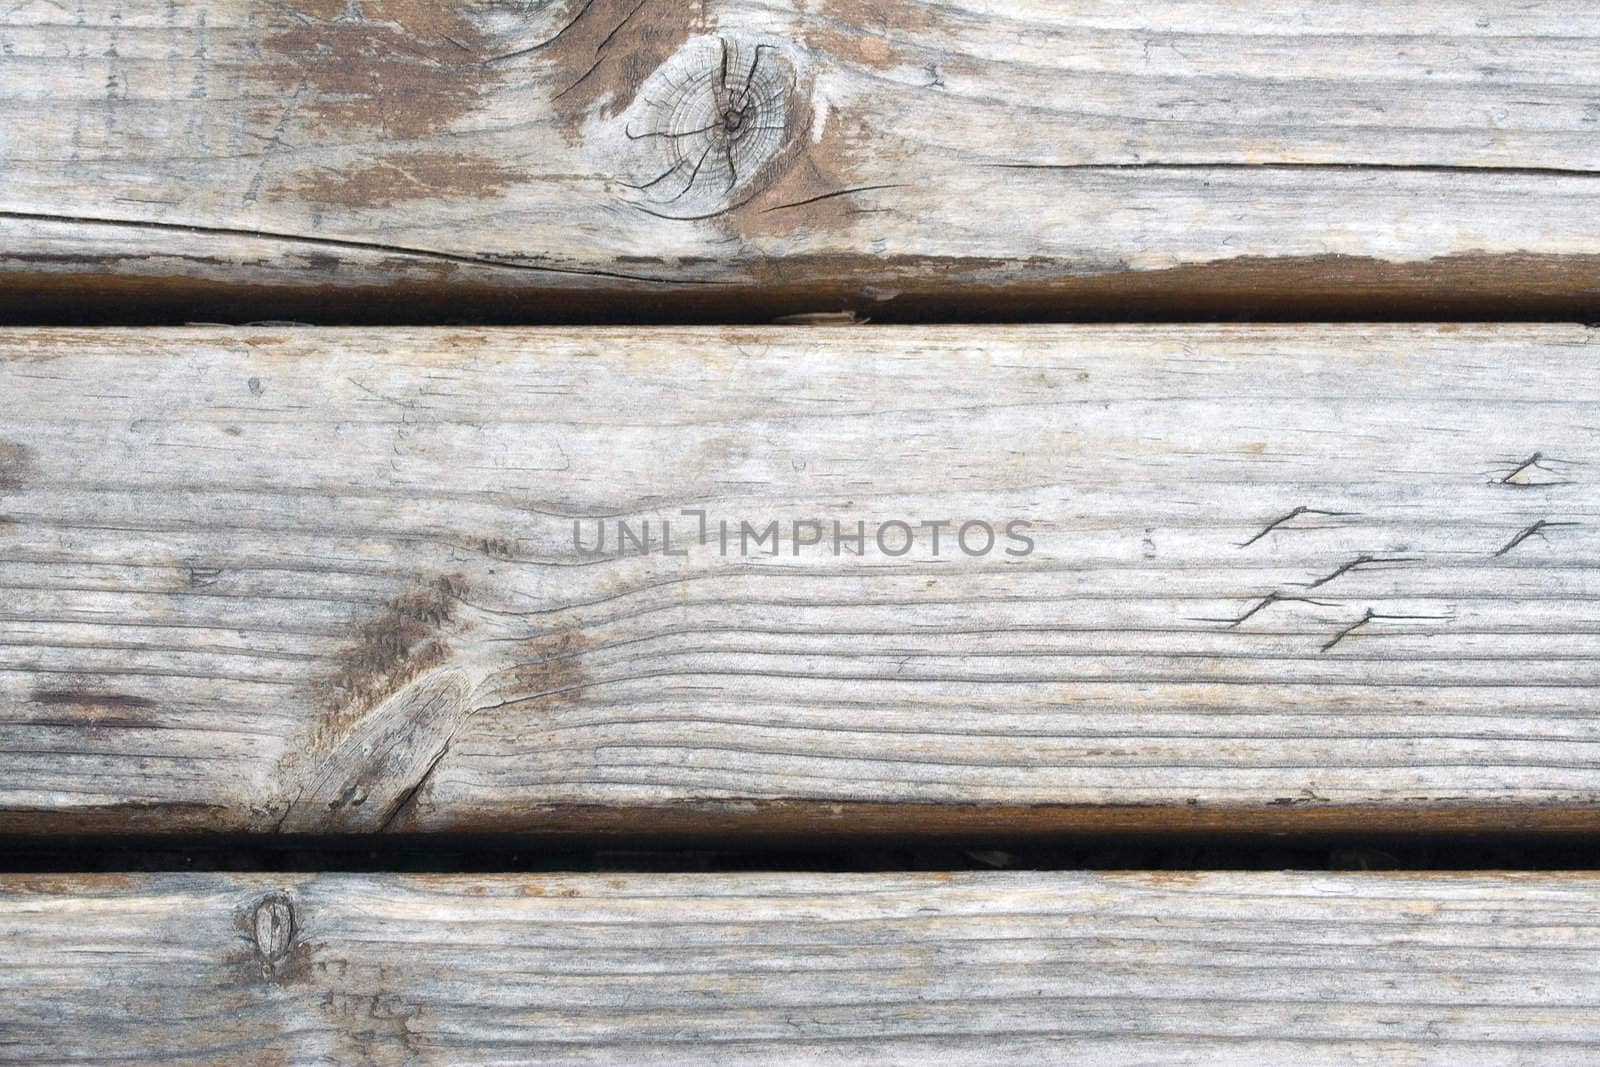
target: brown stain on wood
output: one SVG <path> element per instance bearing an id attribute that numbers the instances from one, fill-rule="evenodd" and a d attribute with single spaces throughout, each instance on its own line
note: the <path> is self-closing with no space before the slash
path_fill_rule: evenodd
<path id="1" fill-rule="evenodd" d="M 390 600 L 381 613 L 358 629 L 354 642 L 340 654 L 338 668 L 319 685 L 328 713 L 312 743 L 322 750 L 365 714 L 424 672 L 445 663 L 452 652 L 448 639 L 462 599 L 467 595 L 467 582 L 459 575 L 439 577 L 420 588 Z"/>
<path id="2" fill-rule="evenodd" d="M 531 58 L 551 68 L 552 110 L 571 140 L 577 141 L 583 124 L 592 111 L 607 119 L 626 109 L 645 80 L 668 60 L 689 38 L 704 31 L 703 7 L 669 0 L 568 0 L 555 23 L 568 28 Z"/>
<path id="3" fill-rule="evenodd" d="M 261 39 L 262 59 L 248 62 L 242 73 L 265 84 L 273 101 L 254 116 L 258 127 L 273 131 L 283 122 L 309 123 L 327 141 L 343 141 L 357 131 L 371 132 L 387 140 L 418 139 L 446 131 L 469 114 L 498 82 L 497 71 L 483 62 L 491 53 L 491 44 L 468 13 L 466 5 L 425 0 L 294 0 L 293 5 L 263 5 L 261 12 L 268 26 Z"/>
<path id="4" fill-rule="evenodd" d="M 158 834 L 240 831 L 250 829 L 247 816 L 235 806 L 184 801 L 158 801 L 140 800 L 126 803 L 87 806 L 66 810 L 24 809 L 0 810 L 0 834 L 31 835 L 105 834 Z"/>
<path id="5" fill-rule="evenodd" d="M 498 687 L 505 697 L 515 701 L 514 709 L 549 709 L 571 701 L 575 695 L 594 683 L 586 665 L 582 653 L 590 641 L 577 631 L 529 639 L 516 645 L 516 660 L 503 674 Z"/>
<path id="6" fill-rule="evenodd" d="M 907 37 L 938 31 L 938 19 L 931 5 L 904 0 L 821 0 L 800 6 L 810 14 L 804 33 L 806 44 L 832 61 L 840 61 L 878 71 L 922 63 L 922 57 L 907 45 Z"/>
<path id="7" fill-rule="evenodd" d="M 1159 889 L 1190 889 L 1202 884 L 1210 875 L 1205 872 L 1176 870 L 1160 870 L 1141 872 L 1120 872 L 1114 876 L 1123 880 Z"/>
<path id="8" fill-rule="evenodd" d="M 36 689 L 27 697 L 31 704 L 71 709 L 70 713 L 47 718 L 31 718 L 25 721 L 27 725 L 78 728 L 146 728 L 154 726 L 156 702 L 146 698 L 119 693 L 72 688 L 68 689 Z"/>
<path id="9" fill-rule="evenodd" d="M 104 338 L 92 329 L 77 330 L 63 327 L 45 334 L 34 331 L 12 331 L 6 336 L 4 352 L 0 354 L 0 361 L 9 365 L 27 363 L 48 363 L 68 355 L 80 355 L 85 350 L 103 343 Z M 80 255 L 76 257 L 58 257 L 65 264 L 73 258 L 84 258 Z M 7 279 L 7 286 L 13 285 L 13 279 Z M 17 316 L 20 321 L 27 322 L 31 320 Z M 0 452 L 6 444 L 0 441 Z"/>
<path id="10" fill-rule="evenodd" d="M 308 171 L 298 184 L 278 191 L 283 199 L 342 206 L 357 209 L 388 208 L 408 201 L 461 198 L 487 199 L 526 179 L 526 175 L 493 158 L 468 154 L 418 153 L 382 157 L 346 170 L 319 168 Z"/>
<path id="11" fill-rule="evenodd" d="M 10 874 L 0 875 L 0 894 L 9 895 L 33 894 L 93 897 L 139 891 L 146 887 L 146 881 L 134 875 L 113 873 L 75 873 Z"/>
<path id="12" fill-rule="evenodd" d="M 846 231 L 866 215 L 857 197 L 871 193 L 892 195 L 892 191 L 871 190 L 861 194 L 845 192 L 853 187 L 850 143 L 838 116 L 832 116 L 820 139 L 809 141 L 810 111 L 797 117 L 786 136 L 791 146 L 787 159 L 771 170 L 771 179 L 754 196 L 728 213 L 729 224 L 743 241 L 758 243 L 764 238 L 786 237 L 805 230 Z"/>

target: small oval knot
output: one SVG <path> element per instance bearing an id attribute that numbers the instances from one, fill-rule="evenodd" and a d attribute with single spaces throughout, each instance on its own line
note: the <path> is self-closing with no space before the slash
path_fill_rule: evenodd
<path id="1" fill-rule="evenodd" d="M 253 911 L 252 928 L 256 952 L 265 970 L 269 971 L 288 957 L 293 946 L 297 930 L 295 909 L 289 895 L 276 891 L 258 901 Z"/>
<path id="2" fill-rule="evenodd" d="M 647 79 L 623 118 L 626 143 L 626 177 L 621 181 L 633 203 L 652 214 L 675 219 L 705 218 L 738 206 L 757 193 L 805 124 L 796 60 L 783 42 L 724 36 L 692 38 Z"/>

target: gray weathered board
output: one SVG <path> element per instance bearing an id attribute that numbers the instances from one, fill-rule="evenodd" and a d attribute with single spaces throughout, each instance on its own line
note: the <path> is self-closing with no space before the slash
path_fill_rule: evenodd
<path id="1" fill-rule="evenodd" d="M 1110 327 L 473 330 L 12 330 L 0 338 L 0 831 L 885 828 L 1600 826 L 1600 347 L 1582 326 Z"/>
<path id="2" fill-rule="evenodd" d="M 171 296 L 246 300 L 266 318 L 336 314 L 352 300 L 375 301 L 395 314 L 523 314 L 815 311 L 837 306 L 972 310 L 1114 308 L 1437 306 L 1478 313 L 1487 305 L 1600 302 L 1600 7 L 1588 1 L 1210 0 L 952 0 L 178 0 L 76 4 L 24 0 L 0 9 L 0 312 L 97 315 Z"/>
<path id="3" fill-rule="evenodd" d="M 930 1063 L 1457 1065 L 1593 1064 L 1600 1041 L 1600 877 L 1592 874 L 990 874 L 537 876 L 191 875 L 0 876 L 0 1061 L 36 1065 L 94 1062 L 127 1064 Z"/>

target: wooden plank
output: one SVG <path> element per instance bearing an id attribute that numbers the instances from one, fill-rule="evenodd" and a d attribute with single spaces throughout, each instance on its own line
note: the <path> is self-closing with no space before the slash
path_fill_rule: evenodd
<path id="1" fill-rule="evenodd" d="M 1582 0 L 1503 4 L 1489 0 L 1296 2 L 964 0 L 712 0 L 690 5 L 648 0 L 185 0 L 87 5 L 74 14 L 41 0 L 8 5 L 1 19 L 0 311 L 13 316 L 252 311 L 256 317 L 404 316 L 768 315 L 851 306 L 877 315 L 1050 314 L 1094 309 L 1172 315 L 1219 308 L 1265 312 L 1584 312 L 1600 298 L 1600 143 L 1592 71 L 1600 66 L 1600 9 Z"/>
<path id="2" fill-rule="evenodd" d="M 0 889 L 0 1062 L 485 1064 L 492 1063 L 915 1063 L 996 1055 L 1028 1063 L 1591 1064 L 1600 1030 L 1600 883 L 1594 874 L 1463 875 L 1202 873 L 541 876 L 270 875 L 4 876 Z"/>
<path id="3" fill-rule="evenodd" d="M 1594 478 L 1600 396 L 1592 329 L 1529 327 L 808 328 L 632 330 L 15 330 L 0 336 L 0 830 L 480 830 L 1265 828 L 1600 827 L 1600 491 Z"/>

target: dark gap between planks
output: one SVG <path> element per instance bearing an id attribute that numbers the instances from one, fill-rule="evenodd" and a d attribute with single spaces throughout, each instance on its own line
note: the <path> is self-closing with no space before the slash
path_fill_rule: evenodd
<path id="1" fill-rule="evenodd" d="M 1151 286 L 1114 291 L 1050 292 L 1019 288 L 967 294 L 959 289 L 913 294 L 877 301 L 854 294 L 802 287 L 789 291 L 732 289 L 710 296 L 604 292 L 512 292 L 474 288 L 439 290 L 386 289 L 369 293 L 207 285 L 195 289 L 57 290 L 10 277 L 0 289 L 0 326 L 168 326 L 201 325 L 408 326 L 763 325 L 794 318 L 909 325 L 1066 323 L 1121 324 L 1189 323 L 1456 322 L 1600 322 L 1600 292 L 1585 287 L 1519 294 L 1473 288 L 1297 286 L 1276 291 L 1269 286 L 1217 293 Z"/>
<path id="2" fill-rule="evenodd" d="M 528 872 L 696 873 L 782 871 L 825 873 L 978 870 L 1273 870 L 1340 871 L 1600 870 L 1600 834 L 1407 834 L 1394 832 L 1375 835 L 1219 835 L 1215 834 L 1059 835 L 1015 839 L 905 838 L 756 837 L 726 838 L 635 836 L 606 838 L 538 835 L 249 836 L 245 835 L 161 836 L 157 835 L 0 837 L 0 873 L 211 871 L 303 872 L 307 871 L 461 873 Z"/>

